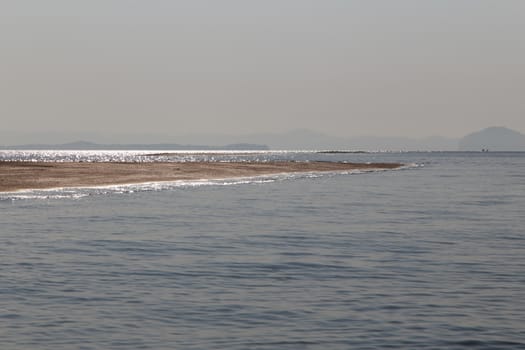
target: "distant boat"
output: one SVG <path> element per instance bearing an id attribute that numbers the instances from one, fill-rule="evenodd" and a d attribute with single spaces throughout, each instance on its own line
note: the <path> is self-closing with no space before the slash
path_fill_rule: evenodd
<path id="1" fill-rule="evenodd" d="M 486 153 L 484 152 L 489 152 L 488 148 L 484 148 L 480 151 L 482 152 Z"/>

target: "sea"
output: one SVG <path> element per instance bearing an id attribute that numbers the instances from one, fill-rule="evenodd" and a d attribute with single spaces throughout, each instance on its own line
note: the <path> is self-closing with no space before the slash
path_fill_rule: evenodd
<path id="1" fill-rule="evenodd" d="M 421 152 L 323 153 L 308 151 L 227 152 L 186 152 L 170 155 L 147 156 L 150 151 L 1 151 L 0 160 L 53 161 L 263 161 L 277 160 L 355 162 L 400 162 L 407 165 L 397 170 L 363 172 L 286 174 L 248 178 L 170 182 L 91 188 L 72 188 L 0 193 L 0 350 L 45 349 L 415 349 L 525 349 L 525 153 L 473 152 Z"/>

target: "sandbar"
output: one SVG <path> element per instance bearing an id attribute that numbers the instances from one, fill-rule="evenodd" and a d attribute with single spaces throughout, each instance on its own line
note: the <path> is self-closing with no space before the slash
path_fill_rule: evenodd
<path id="1" fill-rule="evenodd" d="M 136 163 L 114 162 L 20 162 L 0 161 L 0 192 L 9 192 L 21 190 L 58 188 L 69 187 L 86 187 L 142 183 L 149 182 L 208 179 L 220 179 L 258 176 L 285 173 L 312 172 L 331 172 L 374 169 L 392 169 L 399 168 L 403 164 L 393 163 L 350 163 L 328 162 L 302 162 L 286 161 L 264 162 L 142 162 Z"/>

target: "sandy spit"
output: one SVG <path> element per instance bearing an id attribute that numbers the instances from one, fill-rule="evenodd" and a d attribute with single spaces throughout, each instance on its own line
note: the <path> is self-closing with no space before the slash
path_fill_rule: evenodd
<path id="1" fill-rule="evenodd" d="M 0 192 L 6 192 L 30 189 L 42 189 L 62 187 L 79 187 L 142 183 L 147 182 L 165 181 L 232 178 L 237 177 L 245 177 L 283 173 L 312 172 L 343 171 L 367 169 L 392 169 L 399 168 L 403 164 L 391 163 L 374 163 L 370 164 L 354 163 L 319 162 L 292 162 L 288 161 L 276 162 L 187 162 L 183 163 L 165 162 L 137 163 L 101 162 L 93 163 L 71 162 L 0 162 Z"/>

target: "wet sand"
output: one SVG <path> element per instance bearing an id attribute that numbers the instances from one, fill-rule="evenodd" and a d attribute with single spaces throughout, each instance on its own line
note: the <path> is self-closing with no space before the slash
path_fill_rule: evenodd
<path id="1" fill-rule="evenodd" d="M 395 169 L 403 164 L 389 163 L 375 163 L 371 164 L 351 163 L 319 162 L 227 162 L 202 162 L 170 163 L 166 162 L 134 163 L 101 162 L 93 163 L 71 162 L 0 162 L 0 192 L 5 192 L 29 189 L 43 189 L 65 187 L 84 187 L 166 181 L 209 179 L 218 179 L 264 175 L 283 173 L 343 171 L 366 169 Z"/>

